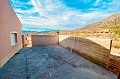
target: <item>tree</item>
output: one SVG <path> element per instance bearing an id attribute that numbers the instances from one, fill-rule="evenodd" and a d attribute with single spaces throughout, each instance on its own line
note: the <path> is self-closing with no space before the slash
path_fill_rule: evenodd
<path id="1" fill-rule="evenodd" d="M 57 35 L 59 35 L 59 31 L 57 31 Z"/>

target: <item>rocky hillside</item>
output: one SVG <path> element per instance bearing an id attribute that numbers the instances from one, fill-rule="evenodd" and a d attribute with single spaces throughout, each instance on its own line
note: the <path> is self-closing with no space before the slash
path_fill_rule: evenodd
<path id="1" fill-rule="evenodd" d="M 120 38 L 120 13 L 119 13 L 112 15 L 107 18 L 102 20 L 98 22 L 93 23 L 88 25 L 83 28 L 74 30 L 71 30 L 67 31 L 69 30 L 59 31 L 60 36 L 61 35 L 71 35 L 75 36 L 88 37 L 94 36 L 101 37 L 101 36 L 104 37 L 112 37 L 112 38 L 117 36 L 118 37 Z M 54 35 L 58 32 L 53 31 L 55 32 L 51 31 L 53 32 L 49 32 L 49 34 L 54 34 Z"/>
<path id="2" fill-rule="evenodd" d="M 102 37 L 100 36 L 104 37 L 108 37 L 112 38 L 118 36 L 116 37 L 120 38 L 120 13 L 118 13 L 113 15 L 112 15 L 107 18 L 102 20 L 98 22 L 93 23 L 88 25 L 83 28 L 75 30 L 73 30 L 73 33 L 76 37 L 76 35 L 79 36 L 87 37 L 90 36 L 90 37 L 93 36 Z"/>
<path id="3" fill-rule="evenodd" d="M 109 27 L 116 26 L 120 26 L 120 13 L 112 15 L 111 16 L 101 21 L 93 23 L 88 25 L 81 29 L 91 29 L 103 27 Z"/>

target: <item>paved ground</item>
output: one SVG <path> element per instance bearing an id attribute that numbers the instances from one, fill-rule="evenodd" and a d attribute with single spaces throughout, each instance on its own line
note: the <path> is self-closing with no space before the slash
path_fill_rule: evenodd
<path id="1" fill-rule="evenodd" d="M 117 79 L 115 75 L 102 68 L 95 64 L 87 60 L 82 57 L 79 56 L 74 53 L 70 53 L 70 51 L 58 45 L 53 45 L 49 46 L 37 46 L 29 48 L 24 48 L 19 51 L 14 57 L 9 60 L 0 71 L 0 79 Z"/>

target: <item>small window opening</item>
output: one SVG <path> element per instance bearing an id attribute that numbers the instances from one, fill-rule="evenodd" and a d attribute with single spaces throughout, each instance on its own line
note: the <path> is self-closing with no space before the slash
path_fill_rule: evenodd
<path id="1" fill-rule="evenodd" d="M 17 44 L 17 33 L 12 33 L 10 34 L 11 38 L 11 46 L 13 46 Z"/>

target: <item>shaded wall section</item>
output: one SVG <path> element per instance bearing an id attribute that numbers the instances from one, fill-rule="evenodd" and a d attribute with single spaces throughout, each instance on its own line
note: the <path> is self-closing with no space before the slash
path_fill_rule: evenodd
<path id="1" fill-rule="evenodd" d="M 59 44 L 64 47 L 71 49 L 71 47 L 73 51 L 82 56 L 86 58 L 91 61 L 92 61 L 97 64 L 103 67 L 108 68 L 110 53 L 112 40 L 110 39 L 106 39 L 92 38 L 87 38 L 73 37 L 68 37 L 68 38 L 61 40 Z M 59 38 L 65 37 L 63 36 L 59 36 Z"/>
<path id="2" fill-rule="evenodd" d="M 59 36 L 55 35 L 33 35 L 31 36 L 32 40 L 32 46 L 43 45 L 51 45 L 58 44 L 59 40 Z"/>
<path id="3" fill-rule="evenodd" d="M 1 67 L 15 54 L 22 46 L 21 36 L 21 32 L 22 26 L 18 18 L 12 8 L 11 5 L 10 5 L 8 0 L 0 0 L 0 67 Z M 11 42 L 10 33 L 12 32 L 16 32 L 17 34 L 17 44 L 13 46 L 11 46 Z"/>

